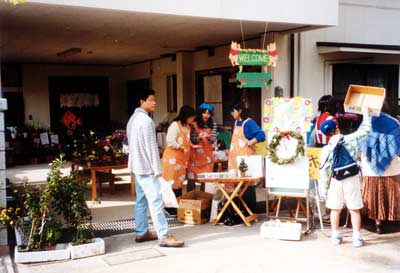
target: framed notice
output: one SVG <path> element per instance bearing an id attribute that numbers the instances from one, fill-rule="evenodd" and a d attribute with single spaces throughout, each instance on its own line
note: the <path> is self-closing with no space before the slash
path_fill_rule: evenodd
<path id="1" fill-rule="evenodd" d="M 49 136 L 47 132 L 42 132 L 44 133 L 40 133 L 40 143 L 43 145 L 48 145 L 50 144 L 49 140 Z"/>

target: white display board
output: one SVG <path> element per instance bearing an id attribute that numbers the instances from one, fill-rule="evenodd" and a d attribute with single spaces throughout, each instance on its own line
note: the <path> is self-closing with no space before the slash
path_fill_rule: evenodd
<path id="1" fill-rule="evenodd" d="M 237 161 L 237 165 L 238 167 L 242 159 L 244 159 L 246 164 L 248 165 L 248 169 L 245 174 L 250 177 L 263 177 L 264 173 L 264 157 L 260 155 L 254 155 L 250 156 L 238 156 L 236 157 Z"/>
<path id="2" fill-rule="evenodd" d="M 267 156 L 265 161 L 266 165 L 265 170 L 265 179 L 266 187 L 273 188 L 298 189 L 309 189 L 309 164 L 308 157 L 304 156 L 297 158 L 295 162 L 291 164 L 281 165 L 271 162 L 268 156 Z M 288 193 L 293 192 L 289 190 Z"/>

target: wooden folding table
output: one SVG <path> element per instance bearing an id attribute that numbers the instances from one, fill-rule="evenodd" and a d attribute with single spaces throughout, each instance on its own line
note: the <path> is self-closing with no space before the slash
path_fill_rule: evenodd
<path id="1" fill-rule="evenodd" d="M 231 204 L 234 209 L 248 227 L 252 221 L 258 222 L 257 215 L 252 212 L 249 208 L 244 201 L 242 197 L 244 193 L 245 193 L 249 186 L 256 184 L 260 181 L 260 177 L 230 177 L 228 178 L 197 178 L 197 180 L 203 183 L 209 182 L 214 183 L 226 198 L 226 202 L 224 206 L 213 221 L 213 225 L 217 224 L 227 208 Z M 235 197 L 238 197 L 238 199 L 249 214 L 246 218 L 234 200 Z M 233 191 L 229 194 L 224 186 L 225 185 L 229 188 L 233 187 Z"/>

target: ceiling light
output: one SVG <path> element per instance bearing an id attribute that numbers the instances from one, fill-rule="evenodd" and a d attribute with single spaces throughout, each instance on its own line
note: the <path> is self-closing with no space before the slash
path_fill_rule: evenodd
<path id="1" fill-rule="evenodd" d="M 78 54 L 82 52 L 82 48 L 70 48 L 68 49 L 67 49 L 63 51 L 57 53 L 55 54 L 59 57 L 68 57 L 73 55 Z"/>

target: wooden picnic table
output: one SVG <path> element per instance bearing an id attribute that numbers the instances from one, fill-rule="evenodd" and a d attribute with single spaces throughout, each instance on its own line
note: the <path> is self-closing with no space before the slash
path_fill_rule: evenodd
<path id="1" fill-rule="evenodd" d="M 71 165 L 72 170 L 73 170 L 78 167 L 83 168 L 81 169 L 89 170 L 91 173 L 90 179 L 92 184 L 91 189 L 91 198 L 94 202 L 97 198 L 97 183 L 96 172 L 100 172 L 109 173 L 110 175 L 110 191 L 113 195 L 115 191 L 115 186 L 113 177 L 112 176 L 112 170 L 124 169 L 127 168 L 127 163 L 123 164 L 110 165 L 98 166 L 91 166 L 93 165 L 88 166 L 87 164 L 81 164 L 72 162 Z M 134 198 L 135 194 L 135 185 L 134 178 L 132 174 L 130 174 L 131 186 L 131 194 Z"/>

